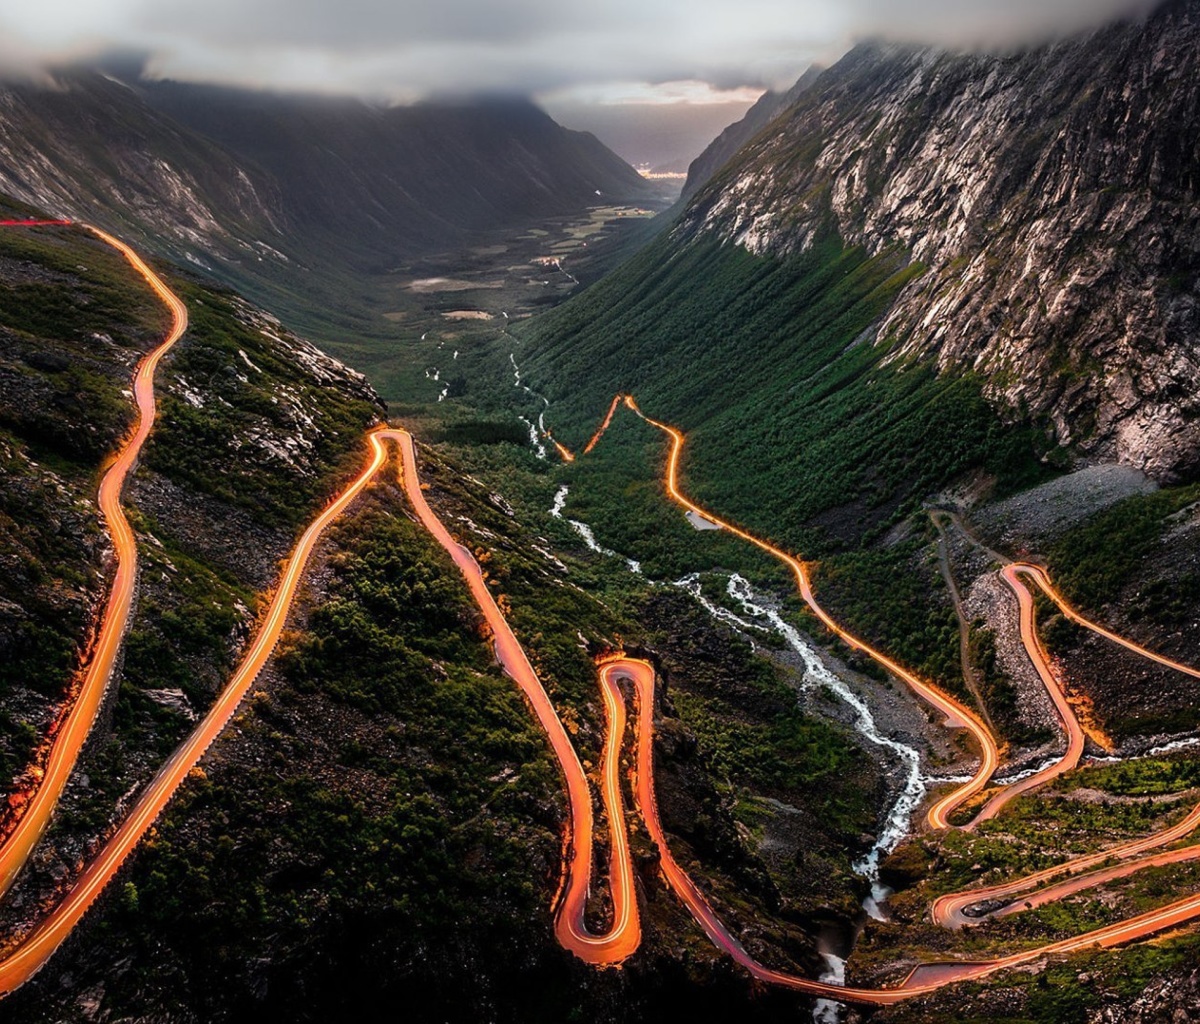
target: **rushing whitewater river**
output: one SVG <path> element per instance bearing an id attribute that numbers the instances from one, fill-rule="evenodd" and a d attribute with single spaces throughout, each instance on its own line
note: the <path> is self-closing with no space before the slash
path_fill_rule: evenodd
<path id="1" fill-rule="evenodd" d="M 871 893 L 863 907 L 874 918 L 883 919 L 881 904 L 889 893 L 879 880 L 880 860 L 893 850 L 910 832 L 913 813 L 926 796 L 926 780 L 921 772 L 920 756 L 918 750 L 882 734 L 866 702 L 827 667 L 812 645 L 774 609 L 755 593 L 747 580 L 735 573 L 728 580 L 728 593 L 740 606 L 744 615 L 752 619 L 766 620 L 773 628 L 802 659 L 805 669 L 803 685 L 807 687 L 822 686 L 853 710 L 855 728 L 865 739 L 894 756 L 901 766 L 903 779 L 898 796 L 884 819 L 884 825 L 874 845 L 864 858 L 851 867 L 871 884 Z"/>
<path id="2" fill-rule="evenodd" d="M 826 665 L 813 646 L 762 597 L 756 594 L 748 580 L 734 572 L 728 579 L 727 592 L 742 610 L 742 617 L 703 596 L 697 573 L 683 578 L 671 585 L 687 591 L 715 618 L 744 631 L 755 629 L 757 623 L 766 622 L 802 660 L 804 667 L 803 687 L 825 687 L 852 710 L 854 728 L 869 742 L 887 752 L 901 767 L 902 779 L 898 795 L 886 814 L 883 825 L 873 846 L 861 860 L 852 865 L 853 870 L 869 883 L 871 891 L 864 903 L 864 911 L 877 920 L 885 920 L 882 905 L 890 891 L 880 881 L 880 861 L 910 833 L 913 814 L 926 796 L 928 781 L 922 773 L 920 755 L 915 748 L 882 734 L 867 703 Z M 641 574 L 640 563 L 600 545 L 589 525 L 567 518 L 569 524 L 592 551 L 608 556 L 622 558 L 633 572 Z M 556 493 L 549 514 L 562 520 L 569 491 L 563 484 Z"/>

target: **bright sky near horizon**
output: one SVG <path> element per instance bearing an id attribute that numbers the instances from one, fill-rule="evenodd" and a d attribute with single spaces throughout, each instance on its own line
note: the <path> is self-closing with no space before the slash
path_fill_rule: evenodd
<path id="1" fill-rule="evenodd" d="M 1122 13 L 1144 11 L 1153 0 L 737 0 L 439 0 L 105 0 L 0 0 L 0 73 L 32 73 L 45 61 L 84 60 L 118 48 L 147 53 L 150 75 L 244 86 L 357 94 L 375 99 L 403 101 L 438 92 L 513 92 L 537 96 L 559 119 L 616 123 L 602 108 L 623 107 L 639 111 L 646 124 L 668 124 L 671 118 L 646 108 L 672 108 L 699 124 L 699 107 L 713 108 L 722 124 L 738 117 L 764 87 L 787 87 L 812 61 L 831 62 L 859 37 L 872 36 L 964 46 L 1008 46 L 1097 25 Z"/>

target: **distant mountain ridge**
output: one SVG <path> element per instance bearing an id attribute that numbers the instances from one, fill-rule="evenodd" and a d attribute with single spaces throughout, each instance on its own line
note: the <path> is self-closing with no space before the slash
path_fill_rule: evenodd
<path id="1" fill-rule="evenodd" d="M 604 202 L 638 202 L 653 195 L 652 187 L 593 136 L 563 128 L 528 100 L 489 99 L 379 109 L 357 100 L 286 96 L 168 82 L 146 82 L 98 70 L 72 69 L 56 73 L 54 86 L 0 84 L 0 192 L 71 217 L 96 220 L 177 259 L 206 266 L 244 286 L 316 269 L 384 271 L 402 259 L 467 243 L 481 232 L 523 225 L 536 218 L 576 212 Z"/>
<path id="2" fill-rule="evenodd" d="M 375 107 L 356 100 L 283 96 L 169 82 L 143 83 L 139 89 L 148 105 L 268 172 L 278 184 L 295 229 L 336 238 L 348 231 L 360 237 L 386 261 L 398 252 L 436 249 L 467 233 L 516 224 L 534 217 L 568 213 L 605 200 L 634 200 L 651 192 L 643 178 L 590 134 L 565 129 L 527 99 L 505 98 L 427 102 L 409 106 Z"/>

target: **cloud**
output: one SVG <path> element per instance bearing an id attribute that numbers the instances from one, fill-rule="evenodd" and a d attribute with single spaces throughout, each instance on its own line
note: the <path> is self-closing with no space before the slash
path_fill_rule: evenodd
<path id="1" fill-rule="evenodd" d="M 1138 17 L 1149 13 L 1162 0 L 1005 0 L 1001 3 L 968 0 L 851 0 L 855 31 L 859 35 L 879 35 L 890 39 L 971 48 L 994 48 L 1036 43 L 1105 24 L 1122 17 Z"/>
<path id="2" fill-rule="evenodd" d="M 0 16 L 0 67 L 7 71 L 26 69 L 38 60 L 76 59 L 114 48 L 135 48 L 152 54 L 151 71 L 160 76 L 252 86 L 344 92 L 403 98 L 432 92 L 498 90 L 536 93 L 620 81 L 655 83 L 700 80 L 719 88 L 787 84 L 812 60 L 833 58 L 855 38 L 868 34 L 962 45 L 1008 45 L 1093 25 L 1147 5 L 1139 0 L 906 0 L 656 0 L 406 0 L 388 3 L 374 0 L 37 0 L 6 5 Z"/>

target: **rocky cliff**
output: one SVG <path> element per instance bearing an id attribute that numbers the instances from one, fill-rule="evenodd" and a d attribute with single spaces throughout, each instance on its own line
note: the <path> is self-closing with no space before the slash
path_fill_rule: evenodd
<path id="1" fill-rule="evenodd" d="M 1164 481 L 1186 477 L 1200 469 L 1200 207 L 1200 146 L 1194 129 L 1200 109 L 1200 2 L 1174 0 L 1143 21 L 1119 24 L 1081 38 L 1002 57 L 875 45 L 860 46 L 827 72 L 699 192 L 677 230 L 683 236 L 711 233 L 756 253 L 784 256 L 805 252 L 831 233 L 874 254 L 897 249 L 924 266 L 873 331 L 877 340 L 897 343 L 893 359 L 934 358 L 940 370 L 975 370 L 983 376 L 986 396 L 1012 416 L 1026 415 L 1050 425 L 1062 445 L 1136 466 Z"/>

